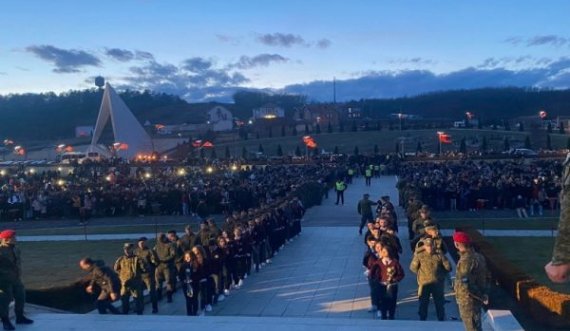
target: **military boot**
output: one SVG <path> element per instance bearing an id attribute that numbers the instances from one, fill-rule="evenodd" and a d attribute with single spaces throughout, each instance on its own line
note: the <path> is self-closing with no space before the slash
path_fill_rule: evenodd
<path id="1" fill-rule="evenodd" d="M 2 320 L 3 328 L 5 330 L 15 330 L 15 328 L 13 324 L 11 323 L 9 318 L 8 317 L 4 317 L 0 320 Z"/>

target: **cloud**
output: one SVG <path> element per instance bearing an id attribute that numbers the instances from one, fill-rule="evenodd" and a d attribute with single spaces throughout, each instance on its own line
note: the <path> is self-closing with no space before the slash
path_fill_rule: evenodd
<path id="1" fill-rule="evenodd" d="M 308 46 L 308 45 L 305 41 L 301 36 L 288 33 L 289 34 L 281 33 L 274 33 L 272 34 L 262 34 L 257 37 L 257 41 L 265 45 L 270 46 L 290 47 L 295 45 Z"/>
<path id="2" fill-rule="evenodd" d="M 130 61 L 134 59 L 135 55 L 134 53 L 128 50 L 116 48 L 107 48 L 105 52 L 105 54 L 109 57 L 113 58 L 115 60 L 122 62 L 126 62 Z"/>
<path id="3" fill-rule="evenodd" d="M 253 57 L 245 56 L 241 56 L 238 62 L 229 66 L 241 69 L 248 69 L 261 66 L 265 67 L 273 63 L 281 63 L 289 61 L 289 59 L 278 54 L 270 54 L 264 53 Z"/>
<path id="4" fill-rule="evenodd" d="M 154 61 L 155 59 L 155 57 L 149 52 L 137 50 L 136 52 L 135 50 L 135 58 L 138 60 L 147 60 Z"/>
<path id="5" fill-rule="evenodd" d="M 89 66 L 94 66 L 98 67 L 101 63 L 100 59 L 95 56 L 84 51 L 72 49 L 67 50 L 48 45 L 34 45 L 26 48 L 25 50 L 33 54 L 43 60 L 52 63 L 56 67 L 52 70 L 57 73 L 72 73 L 79 72 L 82 67 Z"/>
<path id="6" fill-rule="evenodd" d="M 212 65 L 212 61 L 199 57 L 196 57 L 185 60 L 183 64 L 184 69 L 185 69 L 191 72 L 203 72 L 209 69 Z"/>
<path id="7" fill-rule="evenodd" d="M 437 62 L 430 59 L 427 59 L 419 57 L 416 57 L 412 58 L 398 58 L 389 60 L 388 63 L 393 64 L 404 65 L 402 64 L 423 65 L 427 65 L 434 64 Z"/>
<path id="8" fill-rule="evenodd" d="M 543 46 L 547 45 L 548 46 L 553 46 L 557 47 L 564 46 L 570 43 L 570 38 L 554 35 L 538 35 L 528 38 L 524 38 L 517 36 L 510 37 L 504 40 L 504 42 L 508 43 L 514 46 L 525 45 L 526 47 Z"/>
<path id="9" fill-rule="evenodd" d="M 321 49 L 325 49 L 331 46 L 332 42 L 328 39 L 324 38 L 316 42 L 317 47 Z"/>
<path id="10" fill-rule="evenodd" d="M 561 58 L 551 61 L 547 66 L 515 70 L 500 67 L 488 69 L 487 68 L 471 67 L 440 75 L 427 70 L 382 71 L 368 72 L 356 78 L 336 81 L 337 99 L 344 101 L 366 98 L 390 98 L 415 95 L 437 91 L 459 89 L 469 89 L 489 87 L 517 87 L 570 88 L 570 58 Z M 318 101 L 332 101 L 332 81 L 315 81 L 305 84 L 297 84 L 286 86 L 282 92 L 308 95 L 310 99 Z M 486 62 L 494 64 L 492 59 Z"/>
<path id="11" fill-rule="evenodd" d="M 242 84 L 246 83 L 250 80 L 241 73 L 232 68 L 218 68 L 214 67 L 214 63 L 210 60 L 199 57 L 196 57 L 187 59 L 178 65 L 167 63 L 160 63 L 154 60 L 149 61 L 141 65 L 130 67 L 128 75 L 121 78 L 122 83 L 117 84 L 118 88 L 124 88 L 141 90 L 148 89 L 153 91 L 174 94 L 193 102 L 214 100 L 231 101 L 231 96 L 236 89 L 240 88 Z"/>

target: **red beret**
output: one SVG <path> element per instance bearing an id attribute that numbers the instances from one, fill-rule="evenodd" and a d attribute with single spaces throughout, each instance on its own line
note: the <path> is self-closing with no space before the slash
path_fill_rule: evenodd
<path id="1" fill-rule="evenodd" d="M 453 234 L 453 238 L 454 242 L 456 242 L 466 244 L 470 244 L 471 242 L 471 241 L 467 233 L 458 231 L 457 231 Z"/>
<path id="2" fill-rule="evenodd" d="M 16 233 L 14 230 L 8 229 L 9 230 L 5 230 L 1 232 L 0 233 L 0 239 L 10 239 L 15 237 Z"/>

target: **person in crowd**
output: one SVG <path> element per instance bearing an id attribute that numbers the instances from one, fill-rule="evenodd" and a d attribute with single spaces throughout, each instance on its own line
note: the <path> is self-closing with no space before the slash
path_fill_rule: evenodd
<path id="1" fill-rule="evenodd" d="M 444 304 L 444 288 L 446 276 L 451 270 L 451 266 L 450 262 L 445 255 L 435 249 L 434 243 L 431 238 L 426 238 L 421 241 L 423 249 L 419 252 L 415 253 L 410 266 L 410 270 L 417 275 L 419 304 L 419 316 L 422 321 L 427 319 L 428 308 L 430 297 L 433 297 L 435 305 L 437 317 L 438 321 L 444 321 L 445 317 Z"/>
<path id="2" fill-rule="evenodd" d="M 200 282 L 193 273 L 198 272 L 198 268 L 195 256 L 192 251 L 185 251 L 183 256 L 183 262 L 179 271 L 180 274 L 179 277 L 181 279 L 182 287 L 186 305 L 186 312 L 188 316 L 196 316 L 198 313 L 198 300 L 199 286 L 196 282 Z"/>
<path id="3" fill-rule="evenodd" d="M 95 261 L 88 257 L 87 257 L 80 260 L 79 265 L 81 269 L 90 273 L 91 275 L 91 279 L 86 289 L 86 293 L 93 294 L 97 291 L 99 291 L 96 301 L 96 307 L 100 315 L 101 314 L 107 314 L 107 310 L 113 314 L 120 314 L 120 311 L 112 304 L 120 297 L 121 284 L 119 279 L 115 272 L 101 261 Z"/>
<path id="4" fill-rule="evenodd" d="M 394 320 L 395 318 L 396 306 L 398 294 L 398 284 L 404 277 L 404 272 L 399 262 L 395 259 L 395 255 L 392 248 L 383 245 L 380 251 L 380 255 L 377 261 L 372 267 L 370 272 L 377 283 L 378 288 L 377 293 L 377 306 L 379 310 L 377 313 L 377 318 Z"/>
<path id="5" fill-rule="evenodd" d="M 364 194 L 362 199 L 358 202 L 357 209 L 358 214 L 361 215 L 361 219 L 359 227 L 359 234 L 362 235 L 362 231 L 364 227 L 365 227 L 367 223 L 373 223 L 373 216 L 372 207 L 378 204 L 369 199 L 370 195 L 368 193 Z"/>
<path id="6" fill-rule="evenodd" d="M 133 297 L 135 304 L 135 311 L 137 315 L 143 315 L 144 304 L 142 274 L 146 271 L 144 262 L 135 255 L 133 243 L 125 243 L 123 247 L 124 255 L 117 259 L 114 265 L 114 271 L 118 274 L 121 284 L 120 294 L 122 305 L 122 313 L 126 315 L 130 309 L 130 298 Z"/>
<path id="7" fill-rule="evenodd" d="M 157 294 L 157 299 L 162 300 L 162 293 L 164 282 L 166 282 L 166 290 L 167 302 L 172 302 L 172 295 L 174 291 L 173 279 L 174 280 L 173 274 L 176 270 L 175 266 L 176 252 L 175 246 L 170 242 L 165 234 L 161 233 L 157 236 L 157 240 L 154 249 L 157 259 L 157 266 L 155 271 Z"/>
<path id="8" fill-rule="evenodd" d="M 377 241 L 372 237 L 369 237 L 366 239 L 367 243 L 367 248 L 364 255 L 362 262 L 364 269 L 364 274 L 368 281 L 370 289 L 370 293 L 371 305 L 369 312 L 376 313 L 378 309 L 378 304 L 377 299 L 378 295 L 377 291 L 378 291 L 377 281 L 376 280 L 371 273 L 371 269 L 377 261 L 380 255 L 379 255 L 382 248 L 381 242 Z"/>
<path id="9" fill-rule="evenodd" d="M 152 313 L 154 314 L 158 313 L 158 303 L 156 290 L 155 273 L 156 268 L 158 259 L 154 250 L 150 249 L 147 245 L 148 238 L 144 237 L 140 237 L 137 242 L 137 247 L 135 250 L 135 255 L 141 260 L 144 265 L 141 275 L 141 280 L 143 285 L 143 289 L 145 289 L 148 291 L 152 306 Z"/>
<path id="10" fill-rule="evenodd" d="M 342 178 L 338 178 L 335 184 L 335 189 L 337 197 L 335 205 L 339 205 L 339 203 L 342 205 L 344 205 L 344 193 L 347 187 L 343 179 Z"/>
<path id="11" fill-rule="evenodd" d="M 195 295 L 198 295 L 198 301 L 199 315 L 204 316 L 206 312 L 212 312 L 212 295 L 211 290 L 212 286 L 210 278 L 210 262 L 203 247 L 199 245 L 193 247 L 192 252 L 195 256 L 196 268 L 193 273 L 194 277 L 194 282 L 196 282 L 196 290 Z"/>
<path id="12" fill-rule="evenodd" d="M 456 276 L 454 284 L 456 299 L 458 305 L 461 318 L 467 331 L 482 331 L 481 309 L 483 305 L 487 305 L 489 301 L 487 293 L 488 279 L 488 274 L 485 258 L 474 250 L 471 240 L 468 234 L 457 230 L 453 235 L 453 241 L 459 253 L 459 260 L 457 264 Z"/>
<path id="13" fill-rule="evenodd" d="M 4 330 L 15 330 L 9 318 L 9 304 L 13 299 L 15 303 L 14 307 L 16 318 L 16 324 L 32 324 L 33 320 L 29 319 L 24 314 L 25 294 L 25 288 L 22 281 L 21 260 L 20 250 L 16 246 L 16 231 L 9 229 L 0 232 L 0 317 L 3 324 Z"/>

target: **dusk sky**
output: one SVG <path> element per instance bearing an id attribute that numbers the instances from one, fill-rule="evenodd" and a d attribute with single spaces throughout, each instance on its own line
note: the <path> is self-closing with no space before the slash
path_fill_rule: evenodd
<path id="1" fill-rule="evenodd" d="M 338 100 L 411 95 L 440 90 L 500 86 L 529 86 L 545 88 L 566 88 L 570 86 L 570 1 L 426 1 L 309 1 L 305 0 L 239 1 L 100 0 L 96 1 L 61 0 L 28 0 L 10 1 L 0 1 L 0 94 L 52 91 L 56 92 L 93 87 L 93 77 L 101 75 L 118 88 L 147 89 L 179 95 L 189 101 L 215 100 L 228 101 L 235 89 L 248 88 L 307 94 L 311 100 L 332 101 L 332 79 L 336 76 Z"/>

